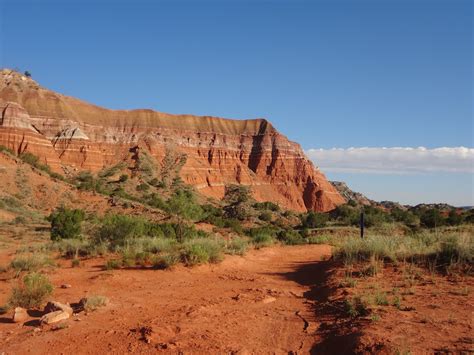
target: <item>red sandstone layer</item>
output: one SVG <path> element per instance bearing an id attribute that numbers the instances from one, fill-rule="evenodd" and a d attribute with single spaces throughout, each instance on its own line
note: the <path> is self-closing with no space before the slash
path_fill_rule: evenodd
<path id="1" fill-rule="evenodd" d="M 287 208 L 302 211 L 309 210 L 328 211 L 345 201 L 324 176 L 306 157 L 298 144 L 290 141 L 276 130 L 268 121 L 263 119 L 245 120 L 235 120 L 187 115 L 173 115 L 147 110 L 117 111 L 104 109 L 42 88 L 34 81 L 10 70 L 2 70 L 0 74 L 0 143 L 18 152 L 28 151 L 39 156 L 55 170 L 70 169 L 95 171 L 128 159 L 130 155 L 130 148 L 139 147 L 146 150 L 160 162 L 170 150 L 187 155 L 187 160 L 180 173 L 183 180 L 205 195 L 222 198 L 225 184 L 234 183 L 250 185 L 255 198 L 260 201 L 273 201 Z"/>

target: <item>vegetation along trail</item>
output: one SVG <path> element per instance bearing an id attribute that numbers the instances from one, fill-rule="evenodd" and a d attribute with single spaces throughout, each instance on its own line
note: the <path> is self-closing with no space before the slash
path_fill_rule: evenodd
<path id="1" fill-rule="evenodd" d="M 71 284 L 71 288 L 55 290 L 55 298 L 62 302 L 73 302 L 89 294 L 102 294 L 110 299 L 110 305 L 87 315 L 81 314 L 65 329 L 55 332 L 34 330 L 37 325 L 32 320 L 29 328 L 6 322 L 2 325 L 0 348 L 7 353 L 103 353 L 107 352 L 120 353 L 131 351 L 143 353 L 161 351 L 174 353 L 178 351 L 206 353 L 265 353 L 269 351 L 280 353 L 298 352 L 308 353 L 315 342 L 315 331 L 318 327 L 311 302 L 305 297 L 313 283 L 321 279 L 324 274 L 325 261 L 331 252 L 330 246 L 321 245 L 288 247 L 274 247 L 251 251 L 244 256 L 229 256 L 222 263 L 215 265 L 205 265 L 189 268 L 178 266 L 170 271 L 130 269 L 103 271 L 99 260 L 91 259 L 80 268 L 62 267 L 49 277 L 54 285 Z M 0 287 L 5 291 L 7 284 Z"/>

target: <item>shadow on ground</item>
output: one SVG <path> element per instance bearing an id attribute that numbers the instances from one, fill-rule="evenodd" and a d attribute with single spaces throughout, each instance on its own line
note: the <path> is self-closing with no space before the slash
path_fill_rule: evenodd
<path id="1" fill-rule="evenodd" d="M 304 293 L 304 297 L 312 303 L 312 308 L 320 327 L 315 332 L 315 342 L 311 350 L 311 354 L 354 354 L 361 336 L 360 329 L 361 324 L 348 317 L 345 311 L 344 305 L 342 300 L 334 302 L 328 299 L 337 292 L 336 286 L 330 284 L 331 278 L 339 265 L 331 260 L 328 261 L 318 261 L 310 263 L 305 263 L 295 264 L 294 271 L 280 274 L 281 276 L 310 288 L 310 290 Z"/>

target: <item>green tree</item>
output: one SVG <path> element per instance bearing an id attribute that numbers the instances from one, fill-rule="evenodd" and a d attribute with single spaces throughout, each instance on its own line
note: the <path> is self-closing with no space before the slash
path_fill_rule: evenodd
<path id="1" fill-rule="evenodd" d="M 231 184 L 225 187 L 225 191 L 224 200 L 226 204 L 224 208 L 225 216 L 229 218 L 235 218 L 240 220 L 244 220 L 248 218 L 249 214 L 249 205 L 251 198 L 251 194 L 250 190 L 248 186 Z"/>
<path id="2" fill-rule="evenodd" d="M 328 218 L 328 215 L 323 213 L 315 213 L 314 211 L 310 211 L 306 214 L 302 215 L 301 219 L 303 228 L 320 228 L 325 226 L 327 222 Z"/>
<path id="3" fill-rule="evenodd" d="M 79 238 L 81 235 L 81 226 L 85 216 L 84 211 L 77 209 L 69 209 L 65 207 L 59 207 L 52 213 L 49 215 L 48 219 L 51 223 L 51 239 L 54 241 L 62 239 L 70 239 Z"/>
<path id="4" fill-rule="evenodd" d="M 432 208 L 426 210 L 421 213 L 420 220 L 421 225 L 428 228 L 435 228 L 440 226 L 443 225 L 443 218 L 439 210 L 437 209 Z"/>
<path id="5" fill-rule="evenodd" d="M 460 214 L 454 209 L 449 212 L 446 222 L 449 225 L 453 226 L 461 224 L 463 220 L 463 216 Z"/>

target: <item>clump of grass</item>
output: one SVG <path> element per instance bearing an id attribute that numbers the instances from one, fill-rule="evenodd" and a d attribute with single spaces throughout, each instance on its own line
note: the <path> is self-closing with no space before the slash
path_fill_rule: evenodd
<path id="1" fill-rule="evenodd" d="M 274 240 L 271 235 L 266 234 L 262 233 L 260 233 L 253 236 L 252 237 L 252 242 L 256 248 L 260 248 L 272 245 L 274 242 Z"/>
<path id="2" fill-rule="evenodd" d="M 84 310 L 88 312 L 94 311 L 102 307 L 106 306 L 109 302 L 108 298 L 104 296 L 98 295 L 92 295 L 94 296 L 89 296 L 81 300 L 80 303 Z"/>
<path id="3" fill-rule="evenodd" d="M 55 264 L 54 262 L 48 255 L 36 253 L 37 254 L 32 254 L 20 255 L 15 258 L 11 261 L 10 266 L 13 269 L 18 273 L 25 271 L 31 272 L 32 271 L 37 271 L 47 266 L 54 266 Z"/>
<path id="4" fill-rule="evenodd" d="M 79 267 L 80 265 L 80 260 L 76 258 L 72 259 L 71 263 L 71 267 L 76 268 L 74 267 Z"/>
<path id="5" fill-rule="evenodd" d="M 338 247 L 334 255 L 335 258 L 343 260 L 346 265 L 368 261 L 379 260 L 382 262 L 393 262 L 402 261 L 422 265 L 428 267 L 432 270 L 439 270 L 449 272 L 456 270 L 471 272 L 474 259 L 474 239 L 468 234 L 460 232 L 452 234 L 448 233 L 439 234 L 433 233 L 423 232 L 415 234 L 400 237 L 382 236 L 368 236 L 362 239 L 353 237 L 345 238 Z"/>
<path id="6" fill-rule="evenodd" d="M 376 293 L 374 299 L 376 305 L 381 306 L 388 306 L 389 304 L 389 300 L 388 302 L 387 294 L 384 292 L 380 292 L 380 291 Z"/>
<path id="7" fill-rule="evenodd" d="M 369 305 L 367 301 L 360 296 L 355 296 L 351 299 L 346 299 L 345 302 L 345 310 L 348 316 L 355 318 L 355 317 L 364 316 L 368 315 L 370 312 Z"/>
<path id="8" fill-rule="evenodd" d="M 399 296 L 395 296 L 393 300 L 392 301 L 392 305 L 398 309 L 400 310 L 402 309 L 400 297 Z"/>
<path id="9" fill-rule="evenodd" d="M 171 268 L 178 263 L 179 263 L 180 259 L 180 255 L 176 253 L 167 253 L 165 254 L 156 256 L 153 261 L 153 266 L 158 269 L 167 269 Z"/>
<path id="10" fill-rule="evenodd" d="M 20 307 L 27 308 L 38 307 L 42 305 L 47 297 L 52 294 L 54 288 L 46 276 L 39 273 L 32 273 L 25 276 L 21 285 L 13 288 L 12 293 L 7 304 L 11 307 Z"/>
<path id="11" fill-rule="evenodd" d="M 248 244 L 247 240 L 243 238 L 238 237 L 236 238 L 232 238 L 226 245 L 226 252 L 227 254 L 236 255 L 244 255 L 248 248 Z"/>
<path id="12" fill-rule="evenodd" d="M 105 268 L 107 270 L 113 270 L 118 269 L 122 267 L 122 263 L 121 260 L 113 259 L 106 261 Z"/>
<path id="13" fill-rule="evenodd" d="M 223 256 L 223 245 L 218 240 L 214 239 L 207 238 L 205 239 L 199 239 L 191 240 L 185 243 L 181 254 L 183 262 L 188 266 L 201 264 L 206 263 L 216 263 L 222 260 Z"/>
<path id="14" fill-rule="evenodd" d="M 324 235 L 319 235 L 321 236 L 311 236 L 307 238 L 307 243 L 310 244 L 330 244 L 332 243 L 332 239 L 328 236 Z"/>

